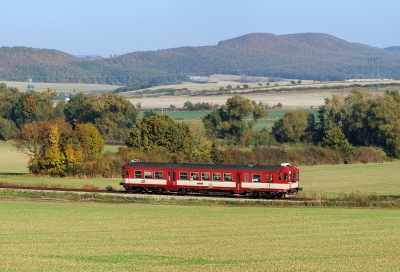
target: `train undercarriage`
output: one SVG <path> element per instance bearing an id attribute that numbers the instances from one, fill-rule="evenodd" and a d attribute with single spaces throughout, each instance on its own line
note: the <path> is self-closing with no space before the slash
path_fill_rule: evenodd
<path id="1" fill-rule="evenodd" d="M 201 189 L 185 188 L 181 188 L 176 191 L 169 191 L 162 187 L 142 187 L 124 186 L 124 187 L 128 193 L 158 194 L 173 194 L 175 193 L 179 195 L 202 195 L 213 196 L 211 195 L 220 196 L 232 196 L 236 195 L 241 196 L 246 196 L 252 198 L 282 198 L 294 196 L 297 194 L 297 190 L 292 189 L 287 192 L 279 192 L 257 191 L 246 191 L 237 193 L 232 190 L 217 190 Z M 301 188 L 298 189 L 301 190 Z"/>

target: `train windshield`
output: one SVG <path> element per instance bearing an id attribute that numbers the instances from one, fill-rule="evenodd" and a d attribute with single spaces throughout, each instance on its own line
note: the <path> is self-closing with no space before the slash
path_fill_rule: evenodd
<path id="1" fill-rule="evenodd" d="M 299 178 L 299 172 L 297 171 L 293 173 L 293 178 L 296 182 Z"/>

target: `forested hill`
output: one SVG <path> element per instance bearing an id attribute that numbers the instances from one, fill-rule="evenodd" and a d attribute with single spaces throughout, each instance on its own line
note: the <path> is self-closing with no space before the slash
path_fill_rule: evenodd
<path id="1" fill-rule="evenodd" d="M 371 64 L 367 61 L 372 58 L 380 58 L 380 77 L 400 79 L 400 51 L 398 46 L 381 49 L 357 43 L 351 43 L 326 34 L 312 33 L 281 35 L 254 33 L 223 41 L 214 46 L 184 47 L 154 51 L 135 52 L 109 58 L 97 59 L 81 59 L 56 50 L 40 49 L 21 47 L 0 47 L 0 80 L 8 80 L 25 81 L 28 76 L 34 76 L 36 81 L 53 82 L 66 82 L 103 83 L 125 85 L 133 85 L 143 83 L 149 83 L 153 85 L 173 83 L 185 80 L 187 75 L 207 75 L 217 73 L 262 76 L 319 80 L 343 80 L 347 78 L 369 78 L 371 74 Z"/>
<path id="2" fill-rule="evenodd" d="M 395 53 L 399 55 L 400 55 L 400 46 L 394 46 L 385 48 L 384 49 Z"/>

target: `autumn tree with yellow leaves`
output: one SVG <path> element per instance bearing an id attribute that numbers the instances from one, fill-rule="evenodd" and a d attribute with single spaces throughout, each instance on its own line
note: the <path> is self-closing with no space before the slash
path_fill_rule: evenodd
<path id="1" fill-rule="evenodd" d="M 95 126 L 89 123 L 85 124 L 78 124 L 75 129 L 67 122 L 63 119 L 56 119 L 49 121 L 34 121 L 25 125 L 16 133 L 14 145 L 19 151 L 25 151 L 29 156 L 29 169 L 31 173 L 62 176 L 64 175 L 77 174 L 77 169 L 84 169 L 99 157 L 103 153 L 104 144 L 100 134 Z"/>

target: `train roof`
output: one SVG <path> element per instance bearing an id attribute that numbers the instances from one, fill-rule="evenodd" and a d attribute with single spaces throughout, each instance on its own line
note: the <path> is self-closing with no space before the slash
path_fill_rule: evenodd
<path id="1" fill-rule="evenodd" d="M 287 164 L 283 165 L 254 165 L 248 164 L 250 165 L 234 164 L 207 164 L 185 163 L 171 163 L 149 162 L 143 162 L 131 161 L 125 165 L 126 167 L 143 168 L 153 168 L 176 169 L 188 169 L 211 170 L 240 170 L 273 171 L 277 171 L 284 166 L 288 166 Z"/>

